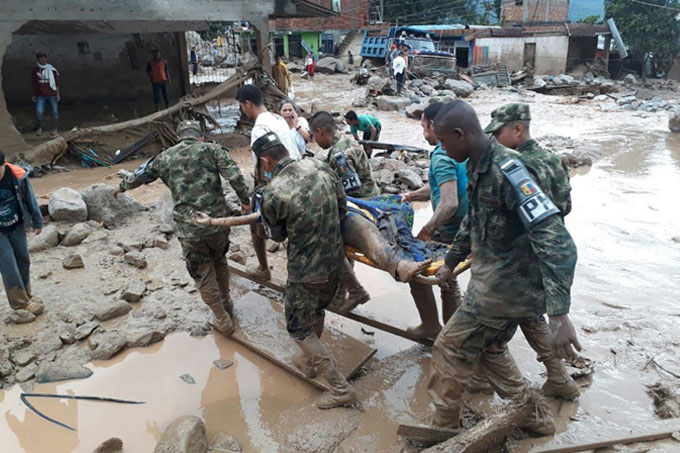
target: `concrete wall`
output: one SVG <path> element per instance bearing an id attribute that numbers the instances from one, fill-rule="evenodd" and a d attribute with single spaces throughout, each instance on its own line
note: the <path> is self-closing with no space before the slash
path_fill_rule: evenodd
<path id="1" fill-rule="evenodd" d="M 509 37 L 489 38 L 480 38 L 475 41 L 475 48 L 488 47 L 487 62 L 475 61 L 475 63 L 502 63 L 507 65 L 509 71 L 517 71 L 522 69 L 524 61 L 524 43 L 536 43 L 536 74 L 560 74 L 566 71 L 567 58 L 569 47 L 569 40 L 567 36 L 538 36 L 536 37 L 523 37 L 513 38 Z"/>
<path id="2" fill-rule="evenodd" d="M 538 23 L 542 22 L 557 23 L 563 23 L 568 21 L 569 0 L 522 0 L 528 3 L 527 23 Z M 501 21 L 503 25 L 523 22 L 524 4 L 517 5 L 515 1 L 510 0 L 502 2 L 502 8 Z"/>
<path id="3" fill-rule="evenodd" d="M 96 104 L 109 102 L 150 100 L 150 84 L 146 72 L 146 63 L 151 59 L 151 49 L 159 48 L 162 58 L 167 59 L 171 82 L 171 98 L 176 99 L 183 95 L 183 67 L 180 60 L 178 33 L 159 33 L 155 34 L 63 34 L 15 35 L 4 56 L 2 68 L 2 86 L 9 111 L 15 107 L 31 103 L 31 84 L 30 73 L 35 64 L 35 55 L 37 51 L 47 52 L 49 61 L 60 71 L 60 79 L 62 103 L 67 104 L 86 100 Z M 80 49 L 84 46 L 88 47 L 84 52 Z"/>

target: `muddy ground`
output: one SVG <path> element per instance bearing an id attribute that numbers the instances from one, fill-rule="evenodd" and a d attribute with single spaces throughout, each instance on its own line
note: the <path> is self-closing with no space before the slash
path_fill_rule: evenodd
<path id="1" fill-rule="evenodd" d="M 333 315 L 327 316 L 332 325 L 379 350 L 354 382 L 364 410 L 341 409 L 321 412 L 312 407 L 318 391 L 262 358 L 209 330 L 209 310 L 202 304 L 181 261 L 179 243 L 168 234 L 169 248 L 143 248 L 149 266 L 141 271 L 109 252 L 119 243 L 133 247 L 159 236 L 167 201 L 167 191 L 159 181 L 129 194 L 150 208 L 116 229 L 99 228 L 81 246 L 59 247 L 32 255 L 34 292 L 44 299 L 47 312 L 32 324 L 1 326 L 0 361 L 8 360 L 11 369 L 0 392 L 0 436 L 3 452 L 90 452 L 104 439 L 115 436 L 123 439 L 126 452 L 150 452 L 166 426 L 179 415 L 196 414 L 205 419 L 209 438 L 222 431 L 235 437 L 246 451 L 346 452 L 401 451 L 405 448 L 395 434 L 398 423 L 427 422 L 431 409 L 425 389 L 430 356 L 428 349 Z M 574 210 L 565 221 L 579 248 L 579 260 L 572 295 L 572 316 L 584 347 L 583 356 L 593 361 L 594 375 L 577 402 L 549 401 L 557 418 L 558 434 L 553 438 L 514 441 L 509 451 L 520 452 L 666 430 L 680 430 L 677 420 L 660 420 L 646 386 L 661 382 L 676 390 L 680 373 L 678 296 L 680 289 L 680 217 L 676 210 L 680 183 L 680 136 L 667 132 L 667 112 L 602 111 L 598 102 L 504 90 L 482 90 L 468 98 L 485 124 L 492 109 L 506 102 L 527 102 L 532 106 L 532 135 L 593 157 L 594 166 L 576 170 L 572 176 Z M 417 315 L 406 286 L 394 283 L 386 274 L 358 265 L 358 275 L 374 298 L 358 310 L 403 327 L 417 323 Z M 295 91 L 302 107 L 345 111 L 355 98 L 364 96 L 364 89 L 348 84 L 349 76 L 319 76 L 312 82 L 295 79 Z M 75 433 L 48 423 L 27 410 L 18 398 L 22 389 L 48 393 L 71 393 L 143 400 L 148 404 L 130 407 L 71 401 L 39 401 L 35 406 L 78 429 Z M 95 182 L 115 183 L 112 170 L 95 169 L 48 176 L 32 182 L 43 202 L 54 189 L 65 186 L 81 189 Z M 396 112 L 376 112 L 383 124 L 382 140 L 426 147 L 418 122 Z M 34 384 L 30 375 L 46 363 L 68 361 L 87 364 L 94 374 L 87 379 L 54 384 Z M 120 291 L 132 280 L 142 280 L 147 288 L 142 301 L 130 303 L 131 310 L 107 322 L 92 317 L 120 299 Z M 533 353 L 519 333 L 510 347 L 526 377 L 539 385 L 545 379 Z M 90 361 L 102 341 L 121 342 L 120 334 L 128 343 L 151 346 L 126 350 L 107 361 Z M 91 334 L 69 346 L 59 336 L 64 326 L 92 328 Z M 238 227 L 232 233 L 232 243 L 254 264 L 246 228 Z M 653 444 L 633 445 L 618 451 L 677 451 L 680 445 L 670 440 Z M 74 251 L 84 257 L 84 269 L 64 270 L 62 260 Z M 232 154 L 246 172 L 251 164 L 248 149 L 236 148 Z M 272 263 L 280 278 L 285 270 L 285 251 L 275 253 Z M 241 278 L 232 279 L 236 297 L 254 286 Z M 416 217 L 416 229 L 426 221 L 432 210 L 420 203 Z M 211 362 L 221 358 L 235 361 L 232 367 L 219 371 Z M 501 402 L 497 400 L 474 402 L 488 411 Z M 0 303 L 0 320 L 8 317 L 9 307 Z M 189 373 L 196 382 L 192 385 L 178 378 Z M 134 168 L 138 162 L 128 162 L 121 167 Z M 14 385 L 18 375 L 27 382 Z M 461 281 L 464 287 L 469 277 L 463 274 Z M 673 92 L 659 93 L 669 99 Z"/>

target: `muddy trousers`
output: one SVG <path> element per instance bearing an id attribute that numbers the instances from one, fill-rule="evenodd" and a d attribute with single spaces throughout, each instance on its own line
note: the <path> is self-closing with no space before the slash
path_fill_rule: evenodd
<path id="1" fill-rule="evenodd" d="M 198 239 L 180 239 L 183 254 L 189 274 L 193 278 L 203 300 L 211 309 L 218 321 L 224 320 L 224 310 L 231 315 L 233 311 L 233 305 L 230 294 L 230 274 L 226 256 L 229 246 L 229 230 L 217 234 Z"/>
<path id="2" fill-rule="evenodd" d="M 511 319 L 486 318 L 458 309 L 452 316 L 436 339 L 433 349 L 428 386 L 428 393 L 435 406 L 434 425 L 455 428 L 459 427 L 459 419 L 463 393 L 477 370 L 485 374 L 494 390 L 503 398 L 511 398 L 527 390 L 527 385 L 507 347 L 517 328 L 519 320 Z"/>
<path id="3" fill-rule="evenodd" d="M 553 359 L 552 344 L 547 324 L 544 317 L 541 316 L 533 319 L 522 319 L 519 324 L 520 327 L 527 341 L 531 347 L 537 354 L 537 361 L 544 363 Z"/>
<path id="4" fill-rule="evenodd" d="M 439 323 L 435 297 L 432 286 L 412 281 L 409 283 L 410 291 L 415 303 L 422 321 L 426 328 L 431 328 Z M 455 311 L 460 306 L 462 299 L 460 288 L 455 278 L 449 284 L 449 289 L 441 288 L 442 310 L 443 323 L 446 324 Z"/>
<path id="5" fill-rule="evenodd" d="M 341 228 L 344 244 L 358 249 L 380 269 L 389 273 L 396 280 L 398 280 L 397 271 L 397 266 L 401 260 L 397 254 L 394 248 L 382 235 L 374 223 L 362 216 L 357 214 L 351 214 L 344 217 L 341 223 Z"/>
<path id="6" fill-rule="evenodd" d="M 26 231 L 22 223 L 9 231 L 0 231 L 0 272 L 2 275 L 5 291 L 11 308 L 16 309 L 20 309 L 26 306 L 29 302 L 31 293 L 30 284 L 30 262 L 27 244 Z"/>

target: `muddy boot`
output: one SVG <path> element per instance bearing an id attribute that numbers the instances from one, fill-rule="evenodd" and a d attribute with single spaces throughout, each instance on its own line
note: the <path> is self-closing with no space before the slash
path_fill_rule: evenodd
<path id="1" fill-rule="evenodd" d="M 231 316 L 229 314 L 225 309 L 222 303 L 217 303 L 219 304 L 209 305 L 209 306 L 213 313 L 214 317 L 212 324 L 214 328 L 224 335 L 228 337 L 234 332 L 234 327 Z"/>
<path id="2" fill-rule="evenodd" d="M 351 312 L 357 306 L 365 303 L 370 300 L 370 295 L 360 283 L 357 278 L 349 262 L 346 259 L 341 274 L 341 280 L 344 287 L 348 292 L 344 302 L 338 310 L 338 312 L 343 314 Z"/>
<path id="3" fill-rule="evenodd" d="M 349 406 L 356 402 L 356 395 L 351 386 L 335 367 L 332 359 L 319 339 L 314 333 L 303 340 L 298 342 L 298 344 L 305 354 L 311 358 L 311 362 L 316 372 L 326 380 L 331 388 L 331 390 L 320 397 L 316 404 L 319 409 L 328 409 L 336 407 Z"/>
<path id="4" fill-rule="evenodd" d="M 229 298 L 223 299 L 223 306 L 228 315 L 233 318 L 234 314 L 234 305 L 232 300 L 231 297 L 227 297 Z"/>
<path id="5" fill-rule="evenodd" d="M 247 268 L 247 272 L 253 276 L 260 279 L 267 281 L 271 280 L 271 273 L 269 269 L 263 269 L 258 266 L 251 266 Z"/>
<path id="6" fill-rule="evenodd" d="M 546 396 L 562 398 L 568 400 L 573 400 L 580 395 L 579 387 L 566 370 L 563 360 L 554 358 L 545 361 L 544 364 L 547 370 L 547 379 L 542 388 L 542 393 Z"/>
<path id="7" fill-rule="evenodd" d="M 399 281 L 405 283 L 409 282 L 419 273 L 423 271 L 428 268 L 431 264 L 433 260 L 428 260 L 421 262 L 409 261 L 405 260 L 401 260 L 398 264 L 396 273 Z"/>
<path id="8" fill-rule="evenodd" d="M 535 411 L 527 421 L 519 426 L 521 429 L 529 434 L 533 437 L 541 437 L 555 435 L 556 429 L 552 415 L 546 412 L 542 413 Z"/>
<path id="9" fill-rule="evenodd" d="M 452 408 L 444 410 L 436 408 L 433 416 L 432 423 L 436 427 L 452 429 L 456 429 L 460 428 L 460 407 L 456 408 Z"/>
<path id="10" fill-rule="evenodd" d="M 30 312 L 36 316 L 38 316 L 42 313 L 44 309 L 44 305 L 41 303 L 35 300 L 31 300 L 26 306 L 22 307 L 23 310 L 26 310 Z"/>
<path id="11" fill-rule="evenodd" d="M 318 375 L 309 358 L 303 351 L 301 353 L 294 355 L 292 359 L 293 364 L 304 374 L 307 378 L 312 379 L 316 378 Z"/>

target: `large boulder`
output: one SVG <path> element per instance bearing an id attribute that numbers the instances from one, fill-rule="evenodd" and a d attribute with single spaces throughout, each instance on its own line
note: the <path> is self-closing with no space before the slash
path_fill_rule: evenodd
<path id="1" fill-rule="evenodd" d="M 333 57 L 324 57 L 317 62 L 315 70 L 316 72 L 326 74 L 335 74 L 338 60 Z"/>
<path id="2" fill-rule="evenodd" d="M 422 93 L 427 96 L 431 96 L 434 90 L 434 89 L 432 86 L 425 84 L 419 87 L 419 88 Z"/>
<path id="3" fill-rule="evenodd" d="M 176 419 L 168 426 L 154 450 L 154 453 L 206 453 L 208 448 L 204 423 L 199 417 L 191 415 L 185 415 Z"/>
<path id="4" fill-rule="evenodd" d="M 401 111 L 406 107 L 412 104 L 413 102 L 410 98 L 401 96 L 379 96 L 377 99 L 377 105 L 379 110 L 386 111 Z"/>
<path id="5" fill-rule="evenodd" d="M 337 73 L 346 74 L 349 72 L 347 67 L 345 64 L 342 60 L 336 60 L 336 65 L 335 72 Z"/>
<path id="6" fill-rule="evenodd" d="M 446 79 L 445 84 L 446 88 L 454 92 L 457 97 L 467 97 L 471 95 L 474 91 L 474 87 L 469 83 L 465 81 L 453 79 Z"/>
<path id="7" fill-rule="evenodd" d="M 59 236 L 58 229 L 53 225 L 46 225 L 38 236 L 30 236 L 28 246 L 30 252 L 37 252 L 46 250 L 55 247 L 59 244 Z"/>
<path id="8" fill-rule="evenodd" d="M 82 242 L 91 234 L 93 230 L 91 226 L 86 223 L 78 223 L 71 228 L 66 235 L 62 241 L 62 246 L 74 246 L 78 245 Z"/>
<path id="9" fill-rule="evenodd" d="M 396 92 L 396 81 L 392 79 L 386 77 L 382 77 L 377 75 L 372 75 L 368 80 L 367 85 L 370 90 L 375 91 L 381 94 L 390 95 Z"/>
<path id="10" fill-rule="evenodd" d="M 410 168 L 399 170 L 395 176 L 399 182 L 407 185 L 409 189 L 413 190 L 421 188 L 424 184 L 420 175 Z"/>
<path id="11" fill-rule="evenodd" d="M 680 111 L 673 111 L 669 118 L 668 125 L 669 129 L 673 132 L 680 133 Z"/>
<path id="12" fill-rule="evenodd" d="M 113 227 L 121 225 L 124 220 L 133 215 L 146 209 L 146 208 L 133 198 L 123 193 L 119 195 L 116 200 L 113 196 L 114 187 L 104 184 L 95 184 L 88 187 L 81 192 L 82 197 L 87 205 L 88 215 L 88 219 L 104 223 L 108 227 Z"/>
<path id="13" fill-rule="evenodd" d="M 53 219 L 58 221 L 77 222 L 82 222 L 87 220 L 88 214 L 88 208 L 80 193 L 73 189 L 67 187 L 63 187 L 53 192 L 49 199 L 48 208 L 48 212 Z"/>
<path id="14" fill-rule="evenodd" d="M 407 117 L 415 119 L 420 119 L 424 110 L 427 106 L 426 104 L 418 103 L 416 104 L 412 104 L 407 107 L 406 106 L 405 112 Z"/>
<path id="15" fill-rule="evenodd" d="M 42 383 L 59 382 L 74 379 L 82 379 L 90 377 L 94 372 L 80 364 L 66 360 L 61 360 L 58 362 L 44 362 L 40 367 L 35 377 L 38 383 Z"/>

